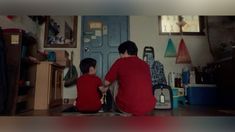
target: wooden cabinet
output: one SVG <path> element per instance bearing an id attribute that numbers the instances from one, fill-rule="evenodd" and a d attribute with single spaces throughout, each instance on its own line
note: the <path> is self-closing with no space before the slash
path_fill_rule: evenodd
<path id="1" fill-rule="evenodd" d="M 231 59 L 225 60 L 219 62 L 214 64 L 216 68 L 215 71 L 216 77 L 216 81 L 218 89 L 218 103 L 223 106 L 233 108 L 235 108 L 235 82 L 234 80 L 235 76 L 234 71 L 235 61 L 235 57 L 234 55 Z M 235 52 L 234 50 L 233 48 L 233 52 Z"/>
<path id="2" fill-rule="evenodd" d="M 36 76 L 37 78 L 36 83 L 34 109 L 37 110 L 43 110 L 51 108 L 62 104 L 62 93 L 63 85 L 62 81 L 63 77 L 63 71 L 64 67 L 59 65 L 57 65 L 51 62 L 42 62 L 38 65 L 37 66 L 37 71 Z"/>
<path id="3" fill-rule="evenodd" d="M 7 82 L 7 89 L 8 87 L 7 95 L 8 99 L 7 100 L 7 114 L 10 115 L 14 115 L 21 112 L 25 112 L 31 110 L 33 110 L 34 104 L 34 95 L 35 85 L 36 69 L 36 65 L 39 61 L 35 58 L 37 51 L 36 39 L 33 37 L 27 34 L 22 30 L 18 29 L 4 29 L 3 33 L 6 46 L 6 50 Z"/>

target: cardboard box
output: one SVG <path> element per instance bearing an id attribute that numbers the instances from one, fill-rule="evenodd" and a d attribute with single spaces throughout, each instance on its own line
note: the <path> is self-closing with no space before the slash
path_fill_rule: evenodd
<path id="1" fill-rule="evenodd" d="M 56 54 L 56 60 L 62 60 L 69 59 L 69 53 L 65 50 L 56 50 L 54 51 Z"/>
<path id="2" fill-rule="evenodd" d="M 69 67 L 70 65 L 70 60 L 68 59 L 65 59 L 61 60 L 56 60 L 56 63 L 62 66 Z"/>
<path id="3" fill-rule="evenodd" d="M 194 105 L 215 105 L 217 102 L 217 90 L 216 85 L 208 84 L 190 84 L 192 85 L 188 85 L 187 89 L 186 87 L 187 93 L 187 97 L 189 104 Z"/>

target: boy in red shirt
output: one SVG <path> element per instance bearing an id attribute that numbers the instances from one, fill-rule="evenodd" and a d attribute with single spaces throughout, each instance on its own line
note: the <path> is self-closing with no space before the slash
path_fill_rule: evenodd
<path id="1" fill-rule="evenodd" d="M 76 83 L 77 87 L 77 98 L 75 102 L 75 105 L 78 111 L 81 112 L 89 113 L 92 112 L 97 112 L 101 109 L 102 105 L 100 99 L 101 101 L 101 95 L 99 90 L 99 86 L 103 85 L 101 79 L 97 76 L 96 75 L 96 60 L 95 60 L 91 58 L 87 58 L 82 60 L 79 67 L 80 67 L 80 71 L 81 71 L 83 75 L 78 78 Z"/>
<path id="2" fill-rule="evenodd" d="M 104 87 L 106 87 L 102 89 L 107 89 L 107 88 L 110 84 L 116 80 L 118 80 L 119 87 L 115 102 L 119 110 L 123 112 L 129 113 L 135 115 L 144 115 L 151 112 L 154 108 L 156 101 L 153 95 L 152 90 L 152 85 L 150 71 L 148 64 L 146 63 L 142 60 L 137 57 L 138 48 L 137 47 L 135 43 L 131 41 L 127 41 L 120 44 L 120 45 L 118 49 L 119 50 L 120 58 L 116 61 L 114 63 L 108 72 L 105 77 Z"/>

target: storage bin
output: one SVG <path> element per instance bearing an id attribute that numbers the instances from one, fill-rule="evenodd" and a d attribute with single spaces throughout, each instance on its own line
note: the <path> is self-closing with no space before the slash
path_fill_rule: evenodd
<path id="1" fill-rule="evenodd" d="M 173 109 L 179 108 L 178 107 L 179 96 L 173 96 Z"/>
<path id="2" fill-rule="evenodd" d="M 173 100 L 173 109 L 178 108 L 178 100 L 179 98 L 178 93 L 178 91 L 179 93 L 178 88 L 172 88 Z"/>
<path id="3" fill-rule="evenodd" d="M 178 96 L 178 91 L 179 93 L 178 88 L 172 88 L 172 92 L 173 96 Z"/>
<path id="4" fill-rule="evenodd" d="M 189 104 L 194 105 L 213 105 L 217 103 L 217 90 L 216 85 L 208 84 L 191 84 L 186 87 L 187 93 L 187 99 Z"/>

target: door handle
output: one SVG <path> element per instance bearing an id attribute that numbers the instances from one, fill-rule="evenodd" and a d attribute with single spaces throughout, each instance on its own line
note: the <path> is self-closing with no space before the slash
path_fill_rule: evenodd
<path id="1" fill-rule="evenodd" d="M 87 47 L 85 47 L 84 50 L 85 52 L 89 52 L 90 49 Z"/>

